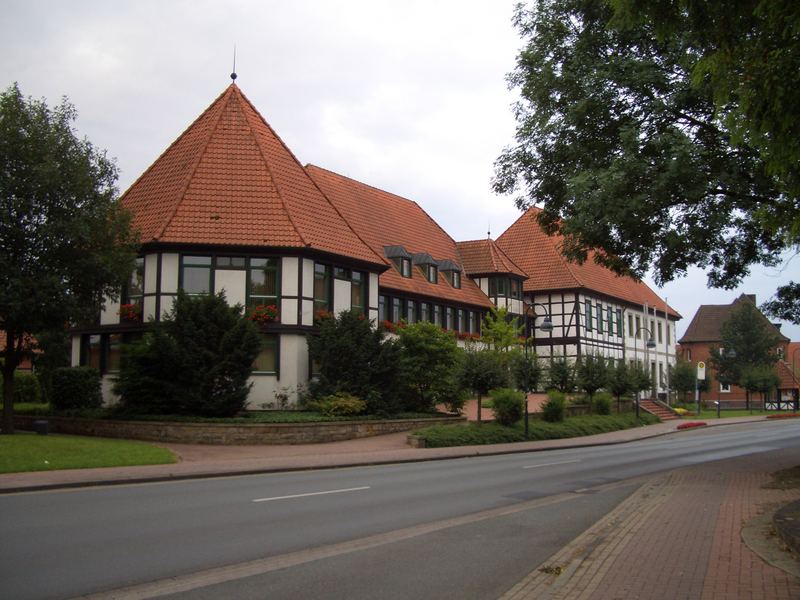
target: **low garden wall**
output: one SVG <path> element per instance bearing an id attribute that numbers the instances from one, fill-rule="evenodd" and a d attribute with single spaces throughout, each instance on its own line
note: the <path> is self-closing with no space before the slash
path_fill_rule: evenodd
<path id="1" fill-rule="evenodd" d="M 15 427 L 24 430 L 33 430 L 34 421 L 47 420 L 49 432 L 57 433 L 175 443 L 231 445 L 267 445 L 321 443 L 346 440 L 411 430 L 433 425 L 465 422 L 465 417 L 443 417 L 423 419 L 406 419 L 359 421 L 344 421 L 309 423 L 275 423 L 241 424 L 101 420 L 62 417 L 15 415 Z"/>

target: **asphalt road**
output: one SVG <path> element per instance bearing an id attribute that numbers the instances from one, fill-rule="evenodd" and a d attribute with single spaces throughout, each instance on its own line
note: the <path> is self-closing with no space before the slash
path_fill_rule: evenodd
<path id="1" fill-rule="evenodd" d="M 174 577 L 256 560 L 262 561 L 245 570 L 225 569 L 192 583 L 179 597 L 192 598 L 404 598 L 493 598 L 621 501 L 636 486 L 627 479 L 691 464 L 800 445 L 800 422 L 768 422 L 693 431 L 623 445 L 406 464 L 0 496 L 0 598 L 65 598 Z"/>

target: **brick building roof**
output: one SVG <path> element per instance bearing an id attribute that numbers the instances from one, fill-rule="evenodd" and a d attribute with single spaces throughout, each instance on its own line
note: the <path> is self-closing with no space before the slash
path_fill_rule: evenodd
<path id="1" fill-rule="evenodd" d="M 410 255 L 427 254 L 436 261 L 448 260 L 458 264 L 461 260 L 455 242 L 417 203 L 314 165 L 307 165 L 305 170 L 354 230 L 390 268 L 380 275 L 379 282 L 383 288 L 487 308 L 494 306 L 469 277 L 461 277 L 461 288 L 453 288 L 441 273 L 436 284 L 429 282 L 420 268 L 412 267 L 412 278 L 402 277 L 385 254 L 384 247 L 401 247 Z"/>
<path id="2" fill-rule="evenodd" d="M 775 371 L 780 379 L 779 389 L 796 389 L 800 388 L 800 380 L 792 371 L 790 364 L 783 360 L 779 360 L 775 367 Z"/>
<path id="3" fill-rule="evenodd" d="M 722 305 L 701 305 L 696 312 L 685 333 L 679 341 L 680 343 L 709 342 L 717 342 L 721 340 L 721 327 L 730 317 L 741 302 L 751 302 L 755 305 L 755 297 L 743 294 L 730 304 Z M 781 341 L 788 342 L 789 338 L 784 335 L 759 311 L 765 327 L 771 328 L 780 337 Z"/>
<path id="4" fill-rule="evenodd" d="M 592 254 L 583 264 L 570 263 L 559 251 L 564 239 L 560 235 L 548 236 L 539 225 L 536 217 L 542 210 L 532 206 L 497 239 L 497 246 L 529 275 L 522 288 L 527 292 L 540 292 L 552 290 L 582 288 L 607 295 L 640 306 L 647 305 L 658 310 L 666 309 L 672 318 L 681 318 L 680 314 L 668 305 L 642 281 L 617 275 L 609 269 L 594 262 Z"/>
<path id="5" fill-rule="evenodd" d="M 121 198 L 121 204 L 133 213 L 133 226 L 140 231 L 142 243 L 191 243 L 313 249 L 383 266 L 382 258 L 363 242 L 320 191 L 291 152 L 235 84 L 231 84 L 145 172 Z"/>
<path id="6" fill-rule="evenodd" d="M 505 274 L 511 274 L 527 279 L 527 274 L 511 260 L 493 240 L 489 239 L 478 240 L 457 242 L 457 248 L 466 273 L 470 275 Z"/>

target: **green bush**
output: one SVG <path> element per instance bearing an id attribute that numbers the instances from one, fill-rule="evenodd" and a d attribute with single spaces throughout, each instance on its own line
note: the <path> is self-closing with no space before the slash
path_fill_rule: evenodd
<path id="1" fill-rule="evenodd" d="M 99 408 L 102 404 L 102 399 L 100 383 L 100 375 L 97 369 L 89 367 L 64 367 L 53 370 L 53 397 L 51 401 L 52 408 L 59 411 L 64 410 Z"/>
<path id="2" fill-rule="evenodd" d="M 13 404 L 26 403 L 39 403 L 41 400 L 41 389 L 37 378 L 33 373 L 16 371 L 14 373 L 14 389 Z M 0 373 L 0 389 L 2 389 L 3 376 Z"/>
<path id="3" fill-rule="evenodd" d="M 556 390 L 551 390 L 547 392 L 548 398 L 542 406 L 542 417 L 544 421 L 554 423 L 564 421 L 565 415 L 565 404 L 566 406 L 565 394 Z"/>
<path id="4" fill-rule="evenodd" d="M 524 413 L 524 395 L 520 392 L 507 388 L 500 388 L 490 392 L 493 404 L 492 409 L 496 420 L 500 425 L 507 426 L 511 426 L 522 418 Z"/>
<path id="5" fill-rule="evenodd" d="M 358 415 L 367 411 L 367 403 L 359 398 L 343 392 L 323 397 L 319 400 L 310 403 L 309 407 L 327 416 L 345 416 Z"/>
<path id="6" fill-rule="evenodd" d="M 594 408 L 597 414 L 602 415 L 610 415 L 611 411 L 612 396 L 606 392 L 595 393 L 594 400 Z"/>

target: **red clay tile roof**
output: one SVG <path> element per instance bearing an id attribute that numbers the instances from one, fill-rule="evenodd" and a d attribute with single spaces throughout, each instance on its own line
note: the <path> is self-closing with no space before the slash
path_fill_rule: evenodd
<path id="1" fill-rule="evenodd" d="M 781 360 L 776 364 L 775 371 L 780 379 L 779 389 L 796 389 L 800 388 L 800 379 L 792 373 L 791 366 L 785 361 Z"/>
<path id="2" fill-rule="evenodd" d="M 311 180 L 295 157 L 235 84 L 231 84 L 211 105 L 149 168 L 122 197 L 121 203 L 134 214 L 133 224 L 140 232 L 142 242 L 194 243 L 299 248 L 311 248 L 375 264 L 383 264 L 382 257 L 371 250 L 353 231 Z"/>
<path id="3" fill-rule="evenodd" d="M 497 245 L 493 240 L 489 239 L 457 242 L 457 247 L 466 273 L 470 275 L 480 275 L 498 273 L 516 275 L 523 278 L 527 278 L 527 274 L 510 259 Z"/>
<path id="4" fill-rule="evenodd" d="M 701 305 L 698 309 L 679 343 L 704 342 L 715 342 L 721 340 L 721 328 L 741 302 L 745 301 L 754 303 L 754 297 L 743 294 L 730 304 L 724 305 Z M 789 342 L 788 338 L 784 335 L 759 311 L 763 319 L 764 325 L 774 331 L 782 341 Z"/>
<path id="5" fill-rule="evenodd" d="M 618 276 L 610 270 L 594 262 L 591 254 L 583 264 L 570 263 L 562 255 L 560 251 L 562 236 L 549 236 L 541 229 L 536 218 L 541 209 L 532 206 L 497 239 L 497 245 L 518 265 L 526 272 L 529 278 L 524 282 L 523 290 L 527 292 L 536 292 L 561 289 L 583 288 L 604 294 L 640 306 L 647 304 L 652 308 L 663 310 L 666 303 L 643 282 L 629 277 Z M 668 311 L 672 317 L 681 318 L 680 314 L 669 306 Z"/>
<path id="6" fill-rule="evenodd" d="M 386 246 L 402 246 L 409 254 L 428 253 L 434 260 L 450 260 L 460 264 L 459 255 L 454 241 L 419 205 L 412 201 L 313 165 L 306 165 L 307 172 L 351 226 L 374 251 L 382 255 Z M 439 274 L 438 283 L 430 283 L 418 267 L 412 267 L 412 278 L 402 277 L 389 259 L 383 258 L 385 264 L 392 267 L 380 275 L 379 284 L 384 288 L 482 307 L 492 307 L 492 303 L 468 277 L 462 277 L 462 287 L 457 289 L 449 284 L 443 274 Z"/>

